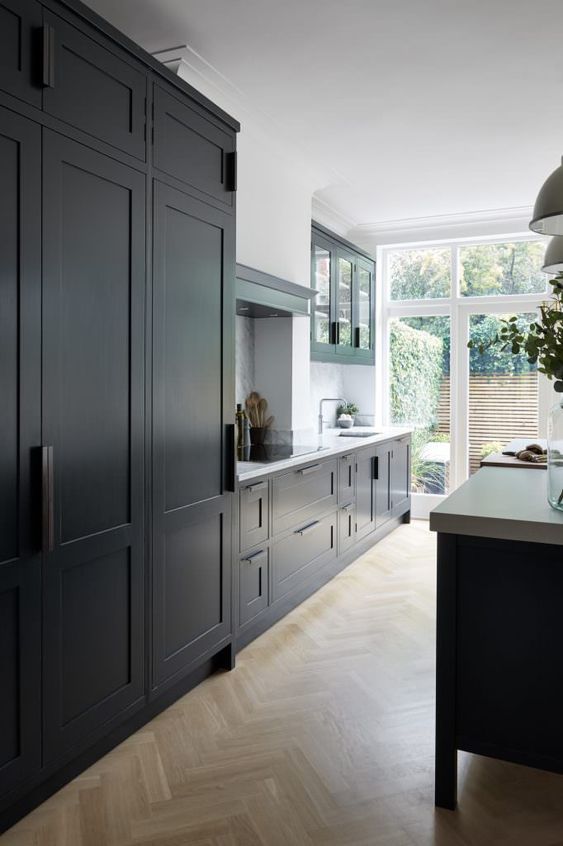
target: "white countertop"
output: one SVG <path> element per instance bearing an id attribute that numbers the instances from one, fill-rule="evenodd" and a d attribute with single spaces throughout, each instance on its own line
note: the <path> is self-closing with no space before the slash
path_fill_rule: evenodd
<path id="1" fill-rule="evenodd" d="M 368 437 L 340 437 L 341 429 L 327 428 L 322 435 L 317 435 L 307 438 L 307 443 L 318 450 L 297 457 L 268 463 L 246 462 L 237 462 L 237 481 L 242 482 L 268 475 L 280 470 L 293 468 L 317 460 L 325 459 L 334 455 L 346 453 L 356 449 L 406 435 L 412 432 L 412 428 L 398 427 L 377 427 L 377 433 Z M 357 426 L 356 431 L 365 431 L 370 428 Z"/>
<path id="2" fill-rule="evenodd" d="M 531 473 L 528 468 L 483 467 L 430 513 L 430 527 L 433 531 L 501 539 L 563 545 L 563 513 L 551 508 L 546 497 L 546 473 Z"/>

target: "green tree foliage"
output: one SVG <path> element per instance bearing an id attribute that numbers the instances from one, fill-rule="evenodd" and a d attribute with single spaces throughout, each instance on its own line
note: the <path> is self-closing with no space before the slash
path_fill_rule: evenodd
<path id="1" fill-rule="evenodd" d="M 451 282 L 451 254 L 450 249 L 425 248 L 423 249 L 392 252 L 389 257 L 389 265 L 391 284 L 391 297 L 395 300 L 423 299 L 445 297 L 450 296 Z"/>
<path id="2" fill-rule="evenodd" d="M 531 363 L 524 352 L 517 355 L 513 354 L 510 347 L 499 344 L 488 344 L 492 339 L 499 336 L 505 323 L 505 318 L 500 315 L 487 314 L 489 315 L 472 315 L 470 321 L 470 374 L 519 374 L 533 372 L 536 368 L 535 363 Z M 514 321 L 519 330 L 524 332 L 535 318 L 533 313 L 516 316 Z"/>
<path id="3" fill-rule="evenodd" d="M 425 331 L 413 328 L 402 321 L 390 321 L 390 392 L 392 421 L 397 424 L 405 423 L 428 429 L 435 427 L 442 374 L 443 348 L 441 339 Z"/>
<path id="4" fill-rule="evenodd" d="M 540 293 L 545 291 L 546 283 L 545 276 L 541 269 L 546 246 L 542 243 L 535 241 L 494 244 L 483 244 L 464 247 L 460 250 L 460 288 L 463 295 L 470 296 L 510 295 L 528 293 Z"/>

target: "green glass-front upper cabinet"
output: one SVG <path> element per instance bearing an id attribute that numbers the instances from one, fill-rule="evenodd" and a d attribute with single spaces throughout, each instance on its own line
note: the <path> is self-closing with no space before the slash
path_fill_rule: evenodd
<path id="1" fill-rule="evenodd" d="M 311 244 L 311 285 L 317 292 L 311 314 L 311 359 L 321 361 L 339 360 L 354 363 L 374 363 L 375 289 L 375 264 L 371 259 L 329 232 L 313 226 Z"/>

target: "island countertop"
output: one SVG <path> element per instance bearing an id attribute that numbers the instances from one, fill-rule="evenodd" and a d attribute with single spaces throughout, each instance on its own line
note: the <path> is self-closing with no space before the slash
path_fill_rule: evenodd
<path id="1" fill-rule="evenodd" d="M 550 544 L 563 545 L 563 512 L 556 511 L 549 505 L 546 495 L 546 475 L 541 473 L 530 473 L 524 468 L 483 467 L 430 513 L 430 529 L 441 533 Z"/>
<path id="2" fill-rule="evenodd" d="M 317 450 L 288 459 L 283 459 L 269 463 L 249 462 L 237 462 L 236 476 L 238 482 L 248 481 L 252 479 L 269 475 L 283 469 L 288 469 L 343 453 L 347 453 L 362 447 L 380 443 L 411 434 L 413 428 L 403 427 L 378 427 L 377 433 L 364 437 L 340 437 L 341 429 L 327 428 L 322 435 L 316 435 L 308 439 L 313 447 Z M 356 431 L 366 431 L 367 427 L 356 427 Z"/>

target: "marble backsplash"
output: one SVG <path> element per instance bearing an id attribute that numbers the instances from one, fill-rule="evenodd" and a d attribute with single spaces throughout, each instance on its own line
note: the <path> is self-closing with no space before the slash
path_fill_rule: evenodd
<path id="1" fill-rule="evenodd" d="M 244 406 L 244 402 L 249 393 L 255 389 L 255 319 L 236 315 L 236 351 L 235 355 L 236 367 L 236 401 Z"/>

